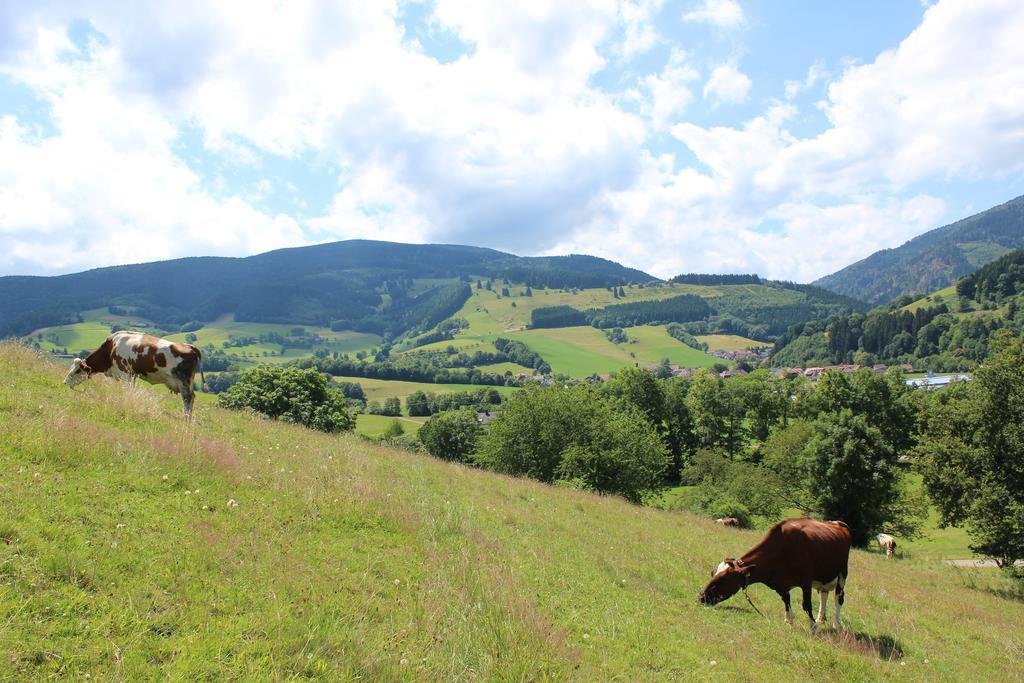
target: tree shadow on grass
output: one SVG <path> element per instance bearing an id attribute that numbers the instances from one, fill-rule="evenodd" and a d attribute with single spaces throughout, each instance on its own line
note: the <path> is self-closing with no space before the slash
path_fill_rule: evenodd
<path id="1" fill-rule="evenodd" d="M 825 636 L 836 645 L 857 653 L 873 655 L 887 661 L 896 661 L 902 659 L 904 655 L 903 645 L 896 639 L 889 635 L 881 634 L 874 635 L 864 632 L 844 629 L 837 632 L 830 632 Z"/>

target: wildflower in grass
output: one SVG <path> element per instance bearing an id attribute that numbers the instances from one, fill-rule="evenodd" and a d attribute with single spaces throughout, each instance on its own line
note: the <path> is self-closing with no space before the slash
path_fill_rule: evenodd
<path id="1" fill-rule="evenodd" d="M 239 506 L 237 501 L 233 499 L 229 499 L 228 503 L 226 504 L 230 507 L 235 507 Z"/>
<path id="2" fill-rule="evenodd" d="M 162 477 L 163 482 L 168 480 L 168 475 L 164 474 Z"/>
<path id="3" fill-rule="evenodd" d="M 122 523 L 118 523 L 116 526 L 117 529 L 121 529 L 126 527 L 126 524 Z"/>
<path id="4" fill-rule="evenodd" d="M 35 479 L 37 479 L 41 478 L 41 473 L 39 472 L 35 472 L 33 476 L 34 476 Z"/>

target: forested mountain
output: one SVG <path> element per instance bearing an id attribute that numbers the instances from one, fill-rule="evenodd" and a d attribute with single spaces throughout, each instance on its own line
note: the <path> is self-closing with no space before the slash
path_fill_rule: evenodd
<path id="1" fill-rule="evenodd" d="M 971 274 L 958 279 L 955 289 L 960 298 L 933 296 L 913 302 L 908 295 L 897 299 L 888 306 L 875 309 L 865 314 L 860 313 L 796 325 L 777 341 L 773 364 L 786 366 L 799 366 L 838 363 L 857 363 L 867 365 L 875 363 L 907 362 L 937 370 L 969 370 L 987 356 L 992 335 L 1003 328 L 1019 335 L 1024 325 L 1024 248 L 1006 254 Z"/>
<path id="2" fill-rule="evenodd" d="M 978 214 L 923 234 L 894 249 L 882 250 L 837 272 L 817 280 L 814 284 L 842 294 L 877 304 L 884 304 L 899 296 L 916 292 L 926 293 L 947 287 L 959 277 L 965 275 L 1006 252 L 1024 246 L 1024 195 Z"/>
<path id="3" fill-rule="evenodd" d="M 239 321 L 314 324 L 393 335 L 415 328 L 428 329 L 459 308 L 468 296 L 467 283 L 471 277 L 505 277 L 540 287 L 602 287 L 655 280 L 651 275 L 593 256 L 522 257 L 490 249 L 455 245 L 414 245 L 362 240 L 352 240 L 312 246 L 278 250 L 245 258 L 201 257 L 105 268 L 56 277 L 0 277 L 0 336 L 24 334 L 35 328 L 75 321 L 78 311 L 106 306 L 130 307 L 131 313 L 171 328 L 193 320 L 208 321 L 232 312 Z M 414 288 L 414 280 L 440 280 L 428 289 Z"/>

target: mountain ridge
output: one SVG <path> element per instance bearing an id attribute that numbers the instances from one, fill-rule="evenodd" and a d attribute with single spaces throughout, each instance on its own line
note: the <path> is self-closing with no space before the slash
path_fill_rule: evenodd
<path id="1" fill-rule="evenodd" d="M 834 273 L 815 280 L 812 284 L 874 304 L 884 304 L 900 296 L 914 292 L 927 293 L 949 286 L 958 278 L 1013 249 L 1024 247 L 1024 194 L 994 207 L 924 233 L 895 248 L 880 250 Z"/>

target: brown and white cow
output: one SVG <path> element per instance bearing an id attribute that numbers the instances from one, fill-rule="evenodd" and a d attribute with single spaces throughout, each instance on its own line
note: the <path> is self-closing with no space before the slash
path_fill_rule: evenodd
<path id="1" fill-rule="evenodd" d="M 761 583 L 776 591 L 785 605 L 787 623 L 793 623 L 789 592 L 793 587 L 802 589 L 802 606 L 811 621 L 811 630 L 825 621 L 826 605 L 829 592 L 836 591 L 835 625 L 838 629 L 840 622 L 840 609 L 844 602 L 851 534 L 846 524 L 838 521 L 825 522 L 806 518 L 784 520 L 772 526 L 759 543 L 738 559 L 727 558 L 713 571 L 711 580 L 699 595 L 699 602 L 706 605 L 715 605 L 754 583 Z M 812 588 L 819 591 L 821 601 L 816 623 L 812 613 Z"/>
<path id="2" fill-rule="evenodd" d="M 118 331 L 111 334 L 99 348 L 84 359 L 75 359 L 64 380 L 66 385 L 72 388 L 97 373 L 131 381 L 139 377 L 151 384 L 164 384 L 170 391 L 181 394 L 186 418 L 190 419 L 194 400 L 193 382 L 198 369 L 204 385 L 206 381 L 201 368 L 202 355 L 196 346 L 177 343 L 138 332 Z"/>
<path id="3" fill-rule="evenodd" d="M 718 524 L 725 526 L 740 527 L 740 521 L 736 518 L 729 517 L 727 518 L 720 518 L 713 520 Z"/>
<path id="4" fill-rule="evenodd" d="M 877 540 L 880 550 L 883 550 L 886 554 L 887 558 L 893 558 L 896 548 L 896 544 L 895 540 L 890 534 L 880 533 L 877 536 Z"/>

